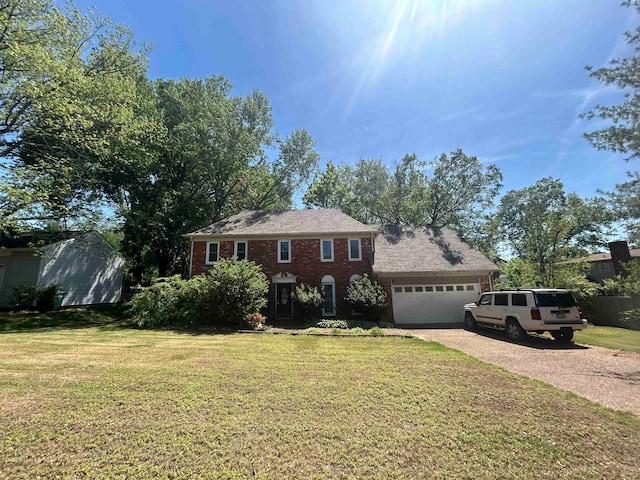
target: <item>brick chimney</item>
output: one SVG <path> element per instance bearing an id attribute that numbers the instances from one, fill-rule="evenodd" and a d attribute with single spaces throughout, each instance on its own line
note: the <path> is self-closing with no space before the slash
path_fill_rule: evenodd
<path id="1" fill-rule="evenodd" d="M 611 254 L 614 271 L 615 275 L 620 274 L 622 270 L 621 267 L 621 262 L 627 262 L 631 260 L 631 257 L 627 241 L 616 241 L 608 243 Z"/>

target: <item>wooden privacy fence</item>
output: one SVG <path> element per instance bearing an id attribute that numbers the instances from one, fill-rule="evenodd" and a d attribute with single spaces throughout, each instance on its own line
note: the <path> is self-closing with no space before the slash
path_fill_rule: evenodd
<path id="1" fill-rule="evenodd" d="M 622 320 L 622 312 L 634 309 L 640 309 L 640 294 L 633 294 L 632 296 L 620 297 L 614 297 L 604 296 L 592 297 L 593 307 L 587 320 L 596 325 L 613 326 L 636 330 L 640 330 L 640 319 L 636 318 L 625 321 Z"/>

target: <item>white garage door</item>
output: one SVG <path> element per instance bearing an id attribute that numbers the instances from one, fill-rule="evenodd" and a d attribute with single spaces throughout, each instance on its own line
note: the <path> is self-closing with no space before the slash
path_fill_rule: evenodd
<path id="1" fill-rule="evenodd" d="M 392 299 L 395 324 L 424 324 L 457 323 L 463 322 L 464 304 L 476 301 L 479 297 L 480 285 L 466 283 L 462 284 L 424 285 L 392 285 Z"/>

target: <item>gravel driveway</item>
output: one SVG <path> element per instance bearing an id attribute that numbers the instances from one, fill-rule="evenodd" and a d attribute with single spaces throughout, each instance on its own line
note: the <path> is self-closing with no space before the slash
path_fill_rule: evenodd
<path id="1" fill-rule="evenodd" d="M 530 336 L 520 344 L 510 342 L 504 337 L 504 332 L 482 329 L 477 332 L 471 332 L 461 329 L 412 329 L 406 331 L 421 338 L 434 341 L 463 352 L 478 359 L 497 365 L 513 372 L 543 381 L 609 407 L 630 412 L 640 416 L 640 355 L 632 352 L 624 352 L 592 346 L 573 344 L 562 344 L 548 338 L 536 336 Z"/>

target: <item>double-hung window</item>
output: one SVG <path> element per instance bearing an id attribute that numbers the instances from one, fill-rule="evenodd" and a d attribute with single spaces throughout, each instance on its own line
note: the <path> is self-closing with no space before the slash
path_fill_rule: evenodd
<path id="1" fill-rule="evenodd" d="M 332 239 L 324 239 L 320 241 L 321 257 L 321 262 L 334 262 L 334 248 Z"/>
<path id="2" fill-rule="evenodd" d="M 209 265 L 216 263 L 219 259 L 219 242 L 207 242 L 206 253 L 206 259 L 205 263 Z"/>
<path id="3" fill-rule="evenodd" d="M 237 262 L 238 261 L 239 261 L 247 259 L 247 242 L 245 241 L 236 241 L 235 243 L 235 247 L 234 256 Z"/>
<path id="4" fill-rule="evenodd" d="M 291 263 L 291 240 L 278 240 L 278 263 Z"/>
<path id="5" fill-rule="evenodd" d="M 358 261 L 362 260 L 361 251 L 361 244 L 360 239 L 349 239 L 348 243 L 349 249 L 349 261 Z"/>

